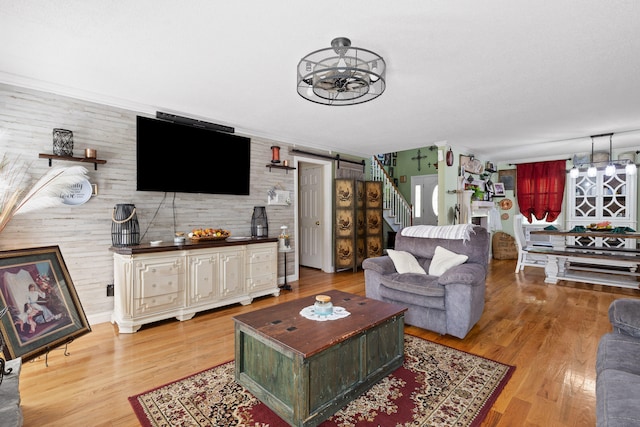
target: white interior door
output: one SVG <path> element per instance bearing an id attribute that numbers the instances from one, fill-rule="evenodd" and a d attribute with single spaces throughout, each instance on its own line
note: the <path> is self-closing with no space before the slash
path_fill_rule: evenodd
<path id="1" fill-rule="evenodd" d="M 323 268 L 322 258 L 323 250 L 323 238 L 325 227 L 323 219 L 324 204 L 323 187 L 323 165 L 300 163 L 299 172 L 299 185 L 298 189 L 299 199 L 299 226 L 300 260 L 299 264 L 303 266 L 321 269 Z"/>
<path id="2" fill-rule="evenodd" d="M 438 209 L 437 203 L 438 201 L 438 174 L 431 175 L 411 176 L 411 195 L 413 210 L 413 225 L 437 225 L 438 221 L 437 213 Z"/>

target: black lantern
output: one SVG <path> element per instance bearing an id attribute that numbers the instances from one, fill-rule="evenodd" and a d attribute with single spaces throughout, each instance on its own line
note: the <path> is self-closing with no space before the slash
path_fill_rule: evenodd
<path id="1" fill-rule="evenodd" d="M 251 221 L 251 237 L 268 237 L 268 224 L 266 210 L 265 206 L 255 206 L 254 209 Z"/>
<path id="2" fill-rule="evenodd" d="M 137 218 L 135 205 L 131 204 L 117 204 L 114 208 L 112 216 L 112 245 L 115 247 L 122 247 L 139 245 L 140 240 L 140 233 L 138 220 Z"/>

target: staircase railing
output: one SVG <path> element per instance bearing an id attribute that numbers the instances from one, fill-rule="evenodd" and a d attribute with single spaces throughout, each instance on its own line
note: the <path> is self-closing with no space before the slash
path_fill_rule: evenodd
<path id="1" fill-rule="evenodd" d="M 387 222 L 391 217 L 393 222 L 388 224 L 396 231 L 403 227 L 410 226 L 412 222 L 412 206 L 406 200 L 403 195 L 399 192 L 392 179 L 388 174 L 381 163 L 375 155 L 371 159 L 371 179 L 375 181 L 382 181 L 383 185 L 383 209 L 387 211 Z"/>

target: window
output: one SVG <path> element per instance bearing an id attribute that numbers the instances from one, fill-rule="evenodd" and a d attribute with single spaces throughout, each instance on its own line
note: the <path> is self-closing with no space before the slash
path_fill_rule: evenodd
<path id="1" fill-rule="evenodd" d="M 436 217 L 438 216 L 438 185 L 435 185 L 435 186 L 432 193 L 432 201 L 431 199 L 433 212 Z"/>

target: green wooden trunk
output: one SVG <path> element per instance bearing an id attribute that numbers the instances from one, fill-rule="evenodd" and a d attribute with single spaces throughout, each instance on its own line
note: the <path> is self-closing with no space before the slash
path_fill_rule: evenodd
<path id="1" fill-rule="evenodd" d="M 235 327 L 236 353 L 236 380 L 292 426 L 316 426 L 403 364 L 404 354 L 404 313 L 402 312 L 357 334 L 334 343 L 329 343 L 324 350 L 307 357 L 274 339 L 264 335 L 245 325 L 237 322 Z"/>

